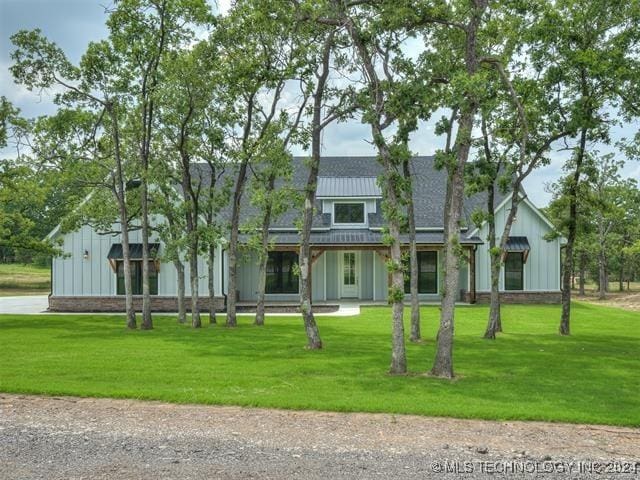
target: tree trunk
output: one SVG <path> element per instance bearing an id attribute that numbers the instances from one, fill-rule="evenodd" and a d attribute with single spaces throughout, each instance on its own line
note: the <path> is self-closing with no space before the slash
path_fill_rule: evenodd
<path id="1" fill-rule="evenodd" d="M 141 329 L 147 330 L 153 328 L 153 324 L 152 320 L 149 275 L 149 263 L 150 259 L 149 252 L 149 227 L 148 204 L 148 190 L 147 185 L 148 164 L 144 163 L 143 176 L 141 183 L 141 217 L 142 253 L 142 316 Z"/>
<path id="2" fill-rule="evenodd" d="M 189 250 L 190 283 L 191 295 L 191 312 L 192 328 L 201 328 L 201 321 L 198 298 L 199 300 L 199 288 L 198 265 L 198 255 L 197 246 L 195 249 L 192 245 Z"/>
<path id="3" fill-rule="evenodd" d="M 246 180 L 248 161 L 248 157 L 241 161 L 234 192 L 231 221 L 230 239 L 228 249 L 228 293 L 227 304 L 226 327 L 233 327 L 237 326 L 236 309 L 237 271 L 237 256 L 239 233 L 239 221 L 241 201 Z"/>
<path id="4" fill-rule="evenodd" d="M 109 101 L 105 106 L 113 123 L 112 130 L 112 136 L 114 147 L 115 169 L 116 169 L 114 182 L 115 186 L 115 193 L 119 209 L 121 229 L 121 239 L 123 251 L 123 268 L 125 292 L 125 300 L 126 322 L 127 328 L 132 329 L 136 329 L 136 315 L 133 303 L 133 299 L 131 277 L 131 266 L 129 244 L 129 223 L 126 202 L 126 190 L 123 171 L 122 158 L 120 154 L 120 145 L 119 124 L 117 113 L 114 109 L 114 105 Z"/>
<path id="5" fill-rule="evenodd" d="M 254 324 L 260 326 L 264 326 L 265 308 L 266 270 L 268 259 L 269 235 L 269 229 L 271 221 L 271 204 L 269 198 L 273 191 L 275 183 L 275 175 L 270 175 L 267 184 L 267 190 L 266 194 L 267 202 L 263 215 L 261 237 L 261 250 L 259 256 L 258 289 L 258 297 L 256 309 L 256 314 Z"/>
<path id="6" fill-rule="evenodd" d="M 606 262 L 603 239 L 601 239 L 600 247 L 598 254 L 598 261 L 599 283 L 599 293 L 598 297 L 600 301 L 606 299 L 606 288 L 608 281 L 606 270 Z"/>
<path id="7" fill-rule="evenodd" d="M 501 331 L 501 308 L 499 286 L 499 279 L 501 263 L 501 249 L 496 248 L 495 205 L 494 207 L 495 188 L 493 182 L 488 188 L 488 193 L 487 204 L 489 236 L 490 276 L 491 285 L 490 298 L 490 308 L 488 324 L 484 336 L 485 339 L 495 339 L 496 333 Z"/>
<path id="8" fill-rule="evenodd" d="M 305 189 L 305 198 L 303 210 L 303 220 L 299 258 L 300 276 L 300 304 L 307 340 L 307 349 L 322 349 L 322 342 L 312 308 L 311 273 L 311 256 L 310 237 L 313 219 L 321 152 L 321 128 L 323 99 L 330 68 L 330 55 L 332 46 L 333 36 L 331 35 L 324 41 L 322 63 L 313 97 L 314 101 L 312 117 L 312 128 L 311 137 L 312 147 L 308 178 Z"/>
<path id="9" fill-rule="evenodd" d="M 209 308 L 209 324 L 217 324 L 216 310 L 215 287 L 215 267 L 214 269 L 215 261 L 215 245 L 209 245 L 208 266 L 208 286 L 209 300 L 208 304 Z"/>
<path id="10" fill-rule="evenodd" d="M 403 173 L 404 177 L 410 186 L 409 189 L 410 194 L 407 197 L 407 210 L 409 233 L 410 263 L 410 285 L 411 307 L 411 321 L 410 342 L 421 342 L 420 309 L 418 283 L 418 260 L 416 238 L 415 215 L 412 193 L 413 191 L 409 161 L 408 159 L 403 162 Z"/>
<path id="11" fill-rule="evenodd" d="M 619 292 L 623 292 L 624 290 L 624 260 L 625 262 L 624 254 L 621 254 L 620 262 L 619 277 Z"/>
<path id="12" fill-rule="evenodd" d="M 583 251 L 580 256 L 579 275 L 579 296 L 585 296 L 585 282 L 586 260 L 586 255 Z"/>
<path id="13" fill-rule="evenodd" d="M 185 289 L 185 277 L 184 264 L 178 258 L 173 262 L 175 267 L 177 275 L 177 292 L 178 314 L 178 322 L 182 324 L 186 323 L 186 312 Z"/>
<path id="14" fill-rule="evenodd" d="M 445 219 L 445 231 L 444 290 L 441 301 L 441 310 L 439 330 L 437 336 L 436 356 L 430 373 L 434 376 L 448 378 L 453 378 L 454 374 L 453 365 L 453 345 L 455 304 L 459 283 L 459 248 L 460 220 L 464 198 L 464 169 L 468 158 L 472 140 L 472 132 L 475 115 L 478 107 L 474 92 L 470 91 L 465 94 L 465 103 L 461 109 L 459 124 L 456 141 L 456 162 L 452 169 L 448 169 L 449 177 L 449 187 L 447 191 L 448 198 L 446 202 Z M 487 6 L 487 0 L 474 0 L 472 15 L 466 29 L 465 50 L 465 61 L 467 74 L 471 77 L 475 75 L 478 68 L 477 41 L 477 33 L 482 15 Z"/>
<path id="15" fill-rule="evenodd" d="M 353 22 L 349 18 L 345 25 L 352 39 L 357 50 L 368 78 L 368 90 L 376 114 L 369 120 L 373 141 L 377 148 L 381 164 L 384 168 L 384 182 L 383 189 L 387 206 L 385 213 L 389 226 L 391 266 L 391 284 L 389 288 L 389 302 L 392 307 L 392 347 L 391 364 L 389 374 L 405 374 L 407 370 L 403 320 L 404 306 L 404 271 L 402 261 L 400 237 L 400 219 L 401 215 L 400 195 L 412 193 L 400 191 L 394 176 L 398 174 L 395 166 L 400 166 L 399 162 L 395 162 L 383 134 L 381 117 L 384 111 L 384 98 L 376 70 L 363 38 Z"/>
<path id="16" fill-rule="evenodd" d="M 565 249 L 562 289 L 562 312 L 559 333 L 562 335 L 570 335 L 571 288 L 571 277 L 573 270 L 573 256 L 574 248 L 577 232 L 577 198 L 578 188 L 586 148 L 587 128 L 583 127 L 581 130 L 579 147 L 576 158 L 576 163 L 572 181 L 569 188 L 569 217 L 567 243 Z"/>
<path id="17" fill-rule="evenodd" d="M 124 200 L 120 206 L 120 214 L 121 232 L 123 255 L 123 269 L 125 289 L 125 306 L 127 322 L 127 328 L 132 329 L 137 329 L 135 309 L 133 304 L 133 300 L 131 276 L 130 245 L 129 238 L 127 209 Z M 124 195 L 124 188 L 122 191 L 122 195 Z"/>

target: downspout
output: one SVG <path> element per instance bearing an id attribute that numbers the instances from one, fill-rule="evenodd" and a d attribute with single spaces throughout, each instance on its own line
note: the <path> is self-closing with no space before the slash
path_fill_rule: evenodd
<path id="1" fill-rule="evenodd" d="M 470 304 L 475 304 L 477 301 L 477 284 L 476 286 L 477 279 L 476 258 L 477 250 L 477 246 L 478 245 L 474 244 L 473 249 L 473 262 L 470 266 L 471 273 L 473 274 L 472 283 L 471 300 Z"/>
<path id="2" fill-rule="evenodd" d="M 225 294 L 224 289 L 225 276 L 224 275 L 225 270 L 224 265 L 224 255 L 225 249 L 221 249 L 221 284 L 220 289 L 221 287 L 221 293 L 224 298 L 224 307 L 225 313 L 227 310 L 227 294 Z"/>
<path id="3" fill-rule="evenodd" d="M 51 298 L 53 294 L 53 270 L 54 266 L 53 259 L 53 255 L 51 258 L 50 278 L 50 291 L 48 297 L 48 304 L 47 311 L 48 309 L 49 311 L 50 307 Z"/>

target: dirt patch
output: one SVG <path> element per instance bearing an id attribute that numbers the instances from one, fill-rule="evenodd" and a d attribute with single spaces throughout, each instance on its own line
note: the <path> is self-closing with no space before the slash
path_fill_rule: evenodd
<path id="1" fill-rule="evenodd" d="M 599 300 L 597 292 L 590 290 L 587 291 L 585 296 L 578 295 L 577 292 L 573 292 L 573 297 L 575 300 L 599 305 L 615 307 L 633 311 L 640 311 L 640 291 L 631 291 L 617 292 L 619 291 L 607 292 L 605 300 Z"/>

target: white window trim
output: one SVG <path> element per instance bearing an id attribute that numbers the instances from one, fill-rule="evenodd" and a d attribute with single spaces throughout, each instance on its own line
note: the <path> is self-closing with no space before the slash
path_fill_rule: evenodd
<path id="1" fill-rule="evenodd" d="M 332 207 L 332 226 L 343 228 L 366 228 L 368 223 L 368 216 L 367 205 L 365 201 L 349 200 L 343 201 L 334 201 Z M 344 205 L 347 204 L 359 204 L 363 205 L 363 223 L 343 223 L 335 221 L 336 215 L 335 211 L 337 205 Z"/>

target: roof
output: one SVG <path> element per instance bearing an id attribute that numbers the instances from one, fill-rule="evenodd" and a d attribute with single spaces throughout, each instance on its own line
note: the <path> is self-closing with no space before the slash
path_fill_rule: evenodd
<path id="1" fill-rule="evenodd" d="M 380 231 L 374 231 L 367 229 L 336 229 L 322 232 L 315 231 L 311 233 L 310 242 L 313 245 L 342 245 L 346 244 L 353 245 L 377 245 L 383 243 L 383 233 Z M 294 232 L 275 232 L 270 235 L 269 241 L 281 245 L 299 245 L 300 241 L 300 235 Z M 425 245 L 439 245 L 443 244 L 443 232 L 416 232 L 416 242 Z M 477 237 L 468 238 L 461 236 L 461 244 L 466 245 L 482 244 L 483 242 Z M 407 245 L 409 241 L 407 234 L 403 234 L 400 239 L 403 244 Z M 240 242 L 247 242 L 247 235 L 241 235 Z"/>
<path id="2" fill-rule="evenodd" d="M 517 252 L 522 252 L 530 250 L 530 245 L 526 236 L 510 236 L 507 242 L 505 247 L 506 251 Z"/>
<path id="3" fill-rule="evenodd" d="M 129 243 L 129 255 L 130 259 L 135 259 L 137 260 L 142 259 L 143 245 L 140 243 Z M 107 259 L 123 259 L 123 248 L 121 243 L 114 243 L 111 247 L 107 255 Z M 151 257 L 154 257 L 157 252 L 159 251 L 160 245 L 159 243 L 149 243 L 149 250 Z"/>
<path id="4" fill-rule="evenodd" d="M 380 187 L 378 186 L 376 177 L 333 177 L 335 176 L 327 177 L 323 176 L 318 178 L 317 189 L 317 197 L 321 198 L 324 197 L 381 197 L 382 193 Z"/>
<path id="5" fill-rule="evenodd" d="M 410 170 L 412 174 L 413 197 L 416 223 L 416 228 L 443 228 L 443 215 L 446 185 L 446 172 L 435 168 L 433 156 L 416 156 L 411 159 Z M 359 192 L 372 192 L 375 187 L 379 193 L 376 178 L 383 173 L 383 167 L 375 156 L 328 156 L 321 158 L 319 169 L 319 189 L 321 178 L 327 191 L 340 191 L 343 186 L 361 184 L 357 187 Z M 290 187 L 299 192 L 304 192 L 309 172 L 308 157 L 293 157 L 293 169 Z M 486 209 L 486 193 L 482 192 L 466 198 L 463 207 L 463 225 L 472 226 L 471 215 L 478 208 Z M 279 230 L 289 229 L 296 232 L 296 222 L 301 216 L 301 209 L 293 204 L 291 209 L 272 222 L 272 228 Z M 259 210 L 250 202 L 250 188 L 247 188 L 242 200 L 241 215 L 241 223 L 259 214 Z M 206 184 L 210 176 L 208 164 L 196 164 L 192 175 Z M 321 199 L 316 202 L 316 214 L 313 224 L 314 228 L 327 228 L 327 219 L 322 216 Z M 378 199 L 377 213 L 369 217 L 370 227 L 380 227 L 386 225 Z M 224 219 L 229 220 L 231 206 L 227 205 L 219 214 Z M 499 205 L 506 196 L 496 191 L 494 205 Z M 236 176 L 234 168 L 229 168 L 224 176 Z"/>

